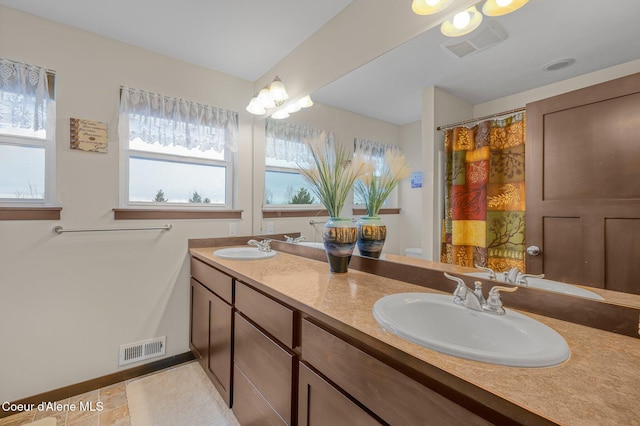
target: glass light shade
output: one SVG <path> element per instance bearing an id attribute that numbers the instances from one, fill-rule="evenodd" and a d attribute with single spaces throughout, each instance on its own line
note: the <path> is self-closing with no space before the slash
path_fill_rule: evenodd
<path id="1" fill-rule="evenodd" d="M 289 97 L 285 87 L 282 81 L 276 76 L 272 82 L 269 88 L 272 97 L 276 104 L 281 104 Z"/>
<path id="2" fill-rule="evenodd" d="M 272 108 L 276 106 L 275 102 L 272 96 L 268 87 L 263 87 L 265 88 L 261 89 L 257 97 L 257 101 L 262 107 L 266 109 L 268 108 Z"/>
<path id="3" fill-rule="evenodd" d="M 469 33 L 477 28 L 481 24 L 483 17 L 481 13 L 473 6 L 446 20 L 441 26 L 441 31 L 445 36 L 452 37 L 458 37 Z M 460 26 L 463 24 L 467 24 L 462 27 Z M 467 16 L 462 15 L 467 13 Z"/>
<path id="4" fill-rule="evenodd" d="M 448 7 L 454 0 L 413 0 L 412 4 L 412 8 L 413 12 L 419 15 L 429 15 L 434 14 Z"/>
<path id="5" fill-rule="evenodd" d="M 271 118 L 276 119 L 284 119 L 289 117 L 290 116 L 288 112 L 286 110 L 282 109 L 277 111 L 271 115 Z"/>
<path id="6" fill-rule="evenodd" d="M 500 16 L 505 15 L 514 11 L 524 6 L 529 0 L 487 0 L 482 8 L 482 13 L 487 16 Z"/>
<path id="7" fill-rule="evenodd" d="M 266 113 L 266 112 L 265 108 L 260 105 L 257 99 L 257 97 L 253 97 L 250 102 L 246 109 L 249 113 L 257 115 L 261 115 Z"/>
<path id="8" fill-rule="evenodd" d="M 306 96 L 299 100 L 298 103 L 302 108 L 307 108 L 313 106 L 313 102 L 310 97 L 310 95 L 306 95 Z"/>

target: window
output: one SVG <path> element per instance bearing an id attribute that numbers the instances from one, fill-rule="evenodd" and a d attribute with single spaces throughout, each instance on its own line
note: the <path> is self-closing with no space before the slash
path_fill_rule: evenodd
<path id="1" fill-rule="evenodd" d="M 365 159 L 373 163 L 374 167 L 374 175 L 379 176 L 383 171 L 385 167 L 385 154 L 389 151 L 400 151 L 399 146 L 384 144 L 379 142 L 357 138 L 354 138 L 354 153 L 359 152 L 363 155 Z M 398 205 L 398 190 L 396 186 L 384 203 L 383 208 L 396 208 Z M 354 207 L 361 208 L 365 205 L 356 197 L 354 197 Z"/>
<path id="2" fill-rule="evenodd" d="M 122 204 L 131 206 L 232 208 L 233 153 L 237 151 L 238 117 L 237 113 L 180 99 L 123 87 L 121 94 L 119 129 L 122 151 Z"/>
<path id="3" fill-rule="evenodd" d="M 264 205 L 273 207 L 292 206 L 298 207 L 309 206 L 317 207 L 321 206 L 321 202 L 312 193 L 308 188 L 305 180 L 298 170 L 298 165 L 309 160 L 310 153 L 304 141 L 320 137 L 322 131 L 303 126 L 280 122 L 268 119 L 266 123 L 265 181 Z M 333 135 L 328 132 L 328 136 L 332 141 Z"/>
<path id="4" fill-rule="evenodd" d="M 54 204 L 55 198 L 55 102 L 53 94 L 54 76 L 44 68 L 0 58 L 0 207 L 40 207 Z"/>

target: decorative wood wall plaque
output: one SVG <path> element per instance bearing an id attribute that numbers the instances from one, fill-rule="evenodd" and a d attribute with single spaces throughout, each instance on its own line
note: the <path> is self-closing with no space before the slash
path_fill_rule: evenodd
<path id="1" fill-rule="evenodd" d="M 107 153 L 108 137 L 107 124 L 90 120 L 71 118 L 70 121 L 70 145 L 71 149 L 75 149 L 92 152 Z"/>

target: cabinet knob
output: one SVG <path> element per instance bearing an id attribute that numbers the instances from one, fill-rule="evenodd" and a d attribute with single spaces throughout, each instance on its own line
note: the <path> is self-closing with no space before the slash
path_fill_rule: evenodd
<path id="1" fill-rule="evenodd" d="M 530 246 L 526 248 L 526 250 L 527 254 L 531 256 L 539 256 L 541 253 L 541 249 L 537 246 Z"/>

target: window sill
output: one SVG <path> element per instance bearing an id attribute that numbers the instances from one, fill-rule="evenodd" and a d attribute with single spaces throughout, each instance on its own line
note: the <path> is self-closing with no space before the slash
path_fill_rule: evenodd
<path id="1" fill-rule="evenodd" d="M 63 207 L 0 207 L 0 220 L 60 220 L 60 213 Z"/>
<path id="2" fill-rule="evenodd" d="M 325 209 L 263 209 L 262 214 L 263 218 L 284 218 L 307 217 L 317 217 L 315 216 L 323 217 L 327 217 L 329 212 Z"/>
<path id="3" fill-rule="evenodd" d="M 242 210 L 185 210 L 175 209 L 171 210 L 165 209 L 127 209 L 113 208 L 115 220 L 173 219 L 242 219 Z"/>
<path id="4" fill-rule="evenodd" d="M 384 208 L 379 211 L 380 216 L 381 215 L 395 215 L 400 214 L 400 208 Z M 353 215 L 362 216 L 367 215 L 367 213 L 366 209 L 362 208 L 355 208 L 351 211 Z"/>

